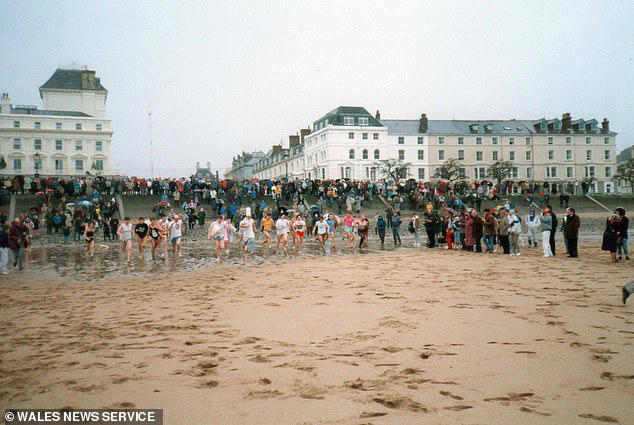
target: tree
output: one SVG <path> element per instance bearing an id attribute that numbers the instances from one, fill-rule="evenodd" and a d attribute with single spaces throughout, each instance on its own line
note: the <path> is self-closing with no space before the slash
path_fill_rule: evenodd
<path id="1" fill-rule="evenodd" d="M 0 156 L 0 169 L 5 169 L 7 166 L 7 164 L 4 158 L 4 156 Z"/>
<path id="2" fill-rule="evenodd" d="M 433 177 L 436 178 L 446 180 L 452 183 L 457 180 L 461 179 L 461 175 L 462 164 L 456 159 L 450 158 L 444 162 L 441 166 L 436 168 Z"/>
<path id="3" fill-rule="evenodd" d="M 614 176 L 614 180 L 618 182 L 624 182 L 628 183 L 631 191 L 634 192 L 634 159 L 630 159 L 617 167 L 617 171 Z"/>
<path id="4" fill-rule="evenodd" d="M 411 163 L 396 159 L 385 159 L 387 160 L 382 160 L 374 164 L 377 169 L 382 176 L 390 178 L 395 181 L 406 178 L 410 175 L 408 166 L 411 166 Z"/>
<path id="5" fill-rule="evenodd" d="M 511 172 L 514 164 L 510 161 L 504 161 L 500 160 L 497 161 L 487 168 L 486 174 L 488 178 L 494 179 L 500 186 L 501 182 L 511 176 Z"/>

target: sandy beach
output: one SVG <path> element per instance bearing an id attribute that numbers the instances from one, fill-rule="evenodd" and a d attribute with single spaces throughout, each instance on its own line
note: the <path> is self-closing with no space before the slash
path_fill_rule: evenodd
<path id="1" fill-rule="evenodd" d="M 580 249 L 581 259 L 542 258 L 540 248 L 516 257 L 471 254 L 457 251 L 405 249 L 368 255 L 283 260 L 250 268 L 222 266 L 154 278 L 129 276 L 82 282 L 45 279 L 28 270 L 0 286 L 0 408 L 86 408 L 109 407 L 164 408 L 166 424 L 387 424 L 630 423 L 634 414 L 634 304 L 621 305 L 620 287 L 634 276 L 632 263 L 607 264 L 607 254 L 594 247 Z"/>

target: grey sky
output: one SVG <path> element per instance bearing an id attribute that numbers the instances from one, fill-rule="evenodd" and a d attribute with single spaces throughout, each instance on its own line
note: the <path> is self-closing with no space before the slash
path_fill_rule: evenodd
<path id="1" fill-rule="evenodd" d="M 73 63 L 94 69 L 109 92 L 107 112 L 113 121 L 113 167 L 129 175 L 149 175 L 149 159 L 147 110 L 151 104 L 155 174 L 176 176 L 192 174 L 196 160 L 223 171 L 229 164 L 232 156 L 244 150 L 266 150 L 338 105 L 364 106 L 372 113 L 379 108 L 383 118 L 417 118 L 423 111 L 432 119 L 528 119 L 560 117 L 563 112 L 571 112 L 573 118 L 608 118 L 618 135 L 618 151 L 634 143 L 634 1 L 501 1 L 497 2 L 441 1 L 387 2 L 245 1 L 131 1 L 102 2 L 56 1 L 4 1 L 0 15 L 0 90 L 9 92 L 14 104 L 41 105 L 37 88 L 59 67 Z"/>

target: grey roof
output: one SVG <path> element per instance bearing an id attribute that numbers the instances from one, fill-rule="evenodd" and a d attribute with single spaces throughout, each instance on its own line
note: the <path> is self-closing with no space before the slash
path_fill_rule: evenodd
<path id="1" fill-rule="evenodd" d="M 326 118 L 328 119 L 328 124 L 335 125 L 344 125 L 344 116 L 363 117 L 368 117 L 368 126 L 382 127 L 382 124 L 363 107 L 345 106 L 339 106 L 326 114 L 322 117 L 314 122 L 314 126 Z"/>
<path id="2" fill-rule="evenodd" d="M 14 114 L 38 115 L 41 116 L 66 116 L 87 117 L 91 117 L 91 116 L 82 112 L 72 111 L 66 111 L 44 110 L 40 110 L 36 108 L 17 107 L 11 109 L 11 113 Z"/>
<path id="3" fill-rule="evenodd" d="M 480 134 L 532 134 L 532 130 L 534 125 L 532 120 L 494 120 L 480 121 L 476 120 L 472 121 L 456 120 L 428 120 L 428 134 L 463 134 L 467 135 Z M 420 120 L 381 120 L 381 123 L 388 127 L 388 133 L 399 134 L 410 134 L 419 133 Z M 477 124 L 477 130 L 472 131 L 471 126 Z M 485 126 L 491 126 L 490 131 L 485 129 Z"/>
<path id="4" fill-rule="evenodd" d="M 82 90 L 101 91 L 108 92 L 100 83 L 100 79 L 95 77 L 95 71 L 87 70 L 65 69 L 57 69 L 54 73 L 40 88 L 40 94 L 43 88 L 44 89 Z"/>

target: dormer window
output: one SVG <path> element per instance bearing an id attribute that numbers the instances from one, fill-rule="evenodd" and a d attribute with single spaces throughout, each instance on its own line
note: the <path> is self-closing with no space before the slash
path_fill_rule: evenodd
<path id="1" fill-rule="evenodd" d="M 358 120 L 358 124 L 361 126 L 366 125 L 366 127 L 369 123 L 369 121 L 368 117 L 359 117 Z"/>
<path id="2" fill-rule="evenodd" d="M 490 124 L 486 124 L 484 127 L 486 133 L 491 133 L 493 129 L 493 125 Z"/>
<path id="3" fill-rule="evenodd" d="M 477 124 L 472 124 L 469 126 L 471 133 L 477 133 L 478 131 L 479 125 Z"/>
<path id="4" fill-rule="evenodd" d="M 354 125 L 354 117 L 348 116 L 344 116 L 344 125 Z"/>

